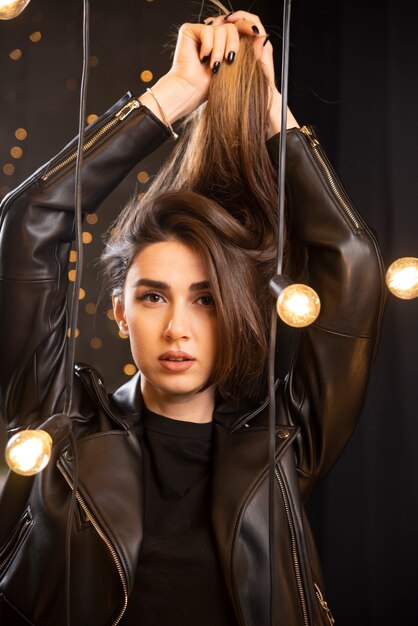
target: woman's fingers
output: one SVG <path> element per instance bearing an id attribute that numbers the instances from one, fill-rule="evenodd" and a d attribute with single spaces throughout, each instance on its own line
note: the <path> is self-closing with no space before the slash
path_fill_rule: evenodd
<path id="1" fill-rule="evenodd" d="M 211 55 L 210 64 L 213 73 L 216 73 L 219 69 L 222 61 L 223 61 L 225 54 L 227 38 L 227 31 L 226 27 L 220 27 L 212 28 L 214 34 L 213 39 L 213 47 Z"/>
<path id="2" fill-rule="evenodd" d="M 200 34 L 201 44 L 200 59 L 207 58 L 210 54 L 210 66 L 213 72 L 217 73 L 223 60 L 232 63 L 239 49 L 239 32 L 237 28 L 234 24 L 227 24 L 222 16 L 215 18 L 207 18 L 204 23 L 203 28 Z"/>
<path id="3" fill-rule="evenodd" d="M 209 24 L 214 26 L 218 26 L 224 24 L 234 24 L 241 34 L 252 35 L 266 35 L 265 29 L 259 17 L 255 14 L 240 10 L 232 13 L 227 16 L 219 16 L 206 18 L 204 21 L 205 24 Z"/>
<path id="4" fill-rule="evenodd" d="M 239 33 L 235 25 L 231 24 L 226 24 L 226 41 L 224 58 L 228 63 L 232 63 L 238 51 L 239 47 Z"/>
<path id="5" fill-rule="evenodd" d="M 254 37 L 254 44 L 258 47 L 262 48 L 268 42 L 268 35 L 260 19 L 257 15 L 244 11 L 237 11 L 227 16 L 220 16 L 205 18 L 204 23 L 213 27 L 218 28 L 222 26 L 234 25 L 240 35 L 245 35 Z"/>
<path id="6" fill-rule="evenodd" d="M 209 26 L 205 26 L 200 29 L 199 35 L 200 41 L 200 48 L 199 55 L 201 62 L 212 54 L 214 40 L 214 30 Z"/>
<path id="7" fill-rule="evenodd" d="M 248 19 L 239 15 L 244 12 L 239 12 L 233 14 L 224 21 L 228 24 L 234 24 L 240 34 L 262 38 L 266 36 L 266 31 L 263 25 L 257 16 L 254 16 L 254 19 Z"/>
<path id="8" fill-rule="evenodd" d="M 224 22 L 233 24 L 241 35 L 253 35 L 254 39 L 254 47 L 256 54 L 262 63 L 267 77 L 272 87 L 274 86 L 275 78 L 273 59 L 273 49 L 267 33 L 260 19 L 257 15 L 244 11 L 236 11 L 224 19 Z"/>

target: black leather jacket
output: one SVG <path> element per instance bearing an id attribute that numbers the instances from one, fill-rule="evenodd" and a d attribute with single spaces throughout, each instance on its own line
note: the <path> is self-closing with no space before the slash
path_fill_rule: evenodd
<path id="1" fill-rule="evenodd" d="M 293 235 L 308 249 L 310 281 L 321 297 L 322 310 L 316 324 L 304 331 L 287 380 L 278 386 L 277 475 L 277 626 L 317 626 L 331 623 L 322 592 L 320 568 L 303 506 L 315 483 L 328 472 L 352 434 L 362 406 L 370 367 L 376 350 L 383 309 L 383 269 L 375 238 L 356 212 L 318 144 L 307 129 L 288 131 L 287 196 L 293 220 Z M 68 258 L 73 232 L 74 142 L 4 199 L 1 221 L 0 271 L 1 311 L 0 407 L 10 433 L 39 423 L 63 409 L 67 325 L 66 312 Z M 124 612 L 133 583 L 142 532 L 141 444 L 136 427 L 140 416 L 138 376 L 108 398 L 99 375 L 86 366 L 76 368 L 72 417 L 80 455 L 80 477 L 71 548 L 71 626 L 117 624 Z M 215 412 L 212 518 L 217 547 L 226 583 L 240 626 L 267 626 L 269 622 L 269 573 L 267 513 L 267 402 L 238 411 L 220 405 Z M 73 476 L 73 464 L 68 438 L 55 444 L 51 462 L 41 474 L 31 479 L 10 474 L 2 495 L 0 521 L 0 624 L 54 626 L 65 624 L 64 576 L 66 523 Z M 88 130 L 89 146 L 85 154 L 83 177 L 83 208 L 90 213 L 139 161 L 169 137 L 165 127 L 128 94 Z M 269 141 L 274 154 L 276 138 Z"/>

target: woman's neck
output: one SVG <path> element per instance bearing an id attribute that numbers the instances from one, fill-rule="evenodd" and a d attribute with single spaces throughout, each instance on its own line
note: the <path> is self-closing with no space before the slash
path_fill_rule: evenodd
<path id="1" fill-rule="evenodd" d="M 201 392 L 197 392 L 190 394 L 168 394 L 161 391 L 157 392 L 142 380 L 141 389 L 143 400 L 147 408 L 151 411 L 169 418 L 177 420 L 198 423 L 206 423 L 212 421 L 215 401 L 215 393 L 214 389 L 210 388 Z"/>

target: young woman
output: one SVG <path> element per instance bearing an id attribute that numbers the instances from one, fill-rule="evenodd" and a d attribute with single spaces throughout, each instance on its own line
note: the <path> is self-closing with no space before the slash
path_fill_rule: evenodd
<path id="1" fill-rule="evenodd" d="M 83 177 L 83 210 L 90 213 L 137 163 L 171 135 L 171 124 L 208 100 L 141 204 L 131 203 L 114 226 L 102 258 L 119 329 L 129 335 L 133 355 L 141 373 L 109 397 L 98 373 L 87 366 L 77 366 L 71 414 L 79 459 L 77 503 L 71 538 L 71 578 L 68 592 L 65 583 L 65 534 L 74 473 L 74 452 L 67 436 L 55 441 L 50 465 L 34 479 L 10 475 L 2 495 L 0 522 L 0 622 L 9 626 L 66 624 L 66 605 L 69 600 L 72 625 L 269 625 L 268 482 L 268 425 L 265 377 L 268 327 L 272 304 L 267 283 L 273 274 L 277 227 L 275 219 L 277 134 L 279 130 L 280 96 L 275 87 L 271 45 L 257 16 L 240 11 L 199 24 L 185 24 L 180 31 L 172 69 L 140 100 L 128 94 L 87 130 Z M 277 381 L 277 405 L 276 626 L 315 626 L 333 623 L 325 598 L 319 564 L 303 506 L 318 480 L 327 473 L 349 439 L 358 418 L 379 333 L 383 305 L 382 268 L 376 241 L 350 202 L 310 129 L 300 128 L 289 113 L 287 173 L 288 223 L 287 269 L 301 268 L 321 297 L 322 311 L 315 325 L 303 332 L 286 381 Z M 0 251 L 1 409 L 10 433 L 41 424 L 48 416 L 62 412 L 65 395 L 67 264 L 73 233 L 74 141 L 3 201 Z"/>

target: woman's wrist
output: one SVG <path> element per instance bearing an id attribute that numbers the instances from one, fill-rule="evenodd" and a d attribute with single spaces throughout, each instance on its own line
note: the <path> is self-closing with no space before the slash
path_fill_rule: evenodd
<path id="1" fill-rule="evenodd" d="M 197 93 L 195 89 L 182 79 L 168 73 L 158 80 L 152 87 L 152 93 L 147 92 L 141 95 L 139 99 L 143 105 L 150 109 L 165 125 L 166 123 L 161 108 L 167 120 L 172 124 L 183 117 L 190 113 L 202 103 L 201 94 Z"/>

